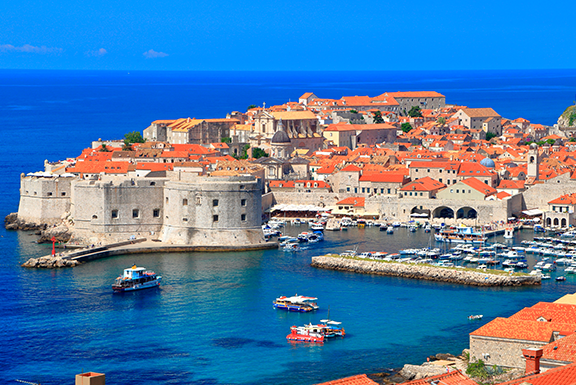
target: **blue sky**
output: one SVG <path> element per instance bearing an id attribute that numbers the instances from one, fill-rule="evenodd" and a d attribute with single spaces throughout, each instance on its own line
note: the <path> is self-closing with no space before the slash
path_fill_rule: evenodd
<path id="1" fill-rule="evenodd" d="M 545 2 L 508 0 L 464 1 L 387 1 L 367 0 L 293 1 L 165 0 L 161 1 L 135 0 L 23 0 L 3 3 L 0 19 L 0 68 L 31 69 L 203 70 L 382 70 L 521 69 L 576 68 L 576 52 L 574 48 L 576 29 L 571 21 L 576 10 L 576 1 L 555 1 Z"/>

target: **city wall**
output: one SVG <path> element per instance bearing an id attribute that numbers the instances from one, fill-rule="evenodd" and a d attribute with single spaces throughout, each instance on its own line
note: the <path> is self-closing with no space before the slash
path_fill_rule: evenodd
<path id="1" fill-rule="evenodd" d="M 526 363 L 522 353 L 522 349 L 533 348 L 540 348 L 548 343 L 543 342 L 522 340 L 512 340 L 493 337 L 479 336 L 470 335 L 470 356 L 473 361 L 482 360 L 488 365 L 496 365 L 513 368 L 525 368 Z"/>
<path id="2" fill-rule="evenodd" d="M 46 224 L 55 224 L 60 222 L 62 215 L 70 210 L 71 198 L 71 183 L 74 178 L 64 177 L 43 177 L 25 176 L 22 174 L 21 178 L 20 199 L 18 213 L 18 218 L 24 221 Z"/>

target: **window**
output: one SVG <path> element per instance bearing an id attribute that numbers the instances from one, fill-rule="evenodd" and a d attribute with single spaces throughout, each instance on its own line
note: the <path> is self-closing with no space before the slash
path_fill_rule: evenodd
<path id="1" fill-rule="evenodd" d="M 453 189 L 450 189 L 450 193 L 453 193 Z"/>
<path id="2" fill-rule="evenodd" d="M 218 222 L 218 215 L 213 215 L 213 222 Z"/>
<path id="3" fill-rule="evenodd" d="M 357 194 L 358 190 L 355 186 L 354 191 L 355 194 L 356 192 Z"/>
<path id="4" fill-rule="evenodd" d="M 66 196 L 66 192 L 61 192 L 61 196 Z"/>
<path id="5" fill-rule="evenodd" d="M 246 206 L 246 199 L 242 199 L 241 202 L 241 206 Z"/>
<path id="6" fill-rule="evenodd" d="M 470 188 L 468 191 L 469 195 L 471 192 Z"/>
<path id="7" fill-rule="evenodd" d="M 54 194 L 52 192 L 48 192 L 47 195 L 47 196 L 51 196 Z"/>
<path id="8" fill-rule="evenodd" d="M 456 184 L 456 179 L 453 179 L 452 184 Z"/>
<path id="9" fill-rule="evenodd" d="M 187 222 L 188 220 L 188 218 L 182 218 L 183 223 L 184 222 Z"/>
<path id="10" fill-rule="evenodd" d="M 430 169 L 427 169 L 427 172 L 430 173 Z"/>
<path id="11" fill-rule="evenodd" d="M 133 209 L 132 216 L 134 218 L 138 218 L 139 216 L 139 210 L 137 209 Z"/>
<path id="12" fill-rule="evenodd" d="M 188 199 L 183 199 L 182 204 L 183 206 L 187 206 L 188 204 Z"/>
<path id="13" fill-rule="evenodd" d="M 382 187 L 380 190 L 381 194 L 385 193 L 384 192 L 384 190 Z"/>
<path id="14" fill-rule="evenodd" d="M 112 210 L 111 215 L 112 219 L 114 219 L 118 218 L 118 210 Z"/>
<path id="15" fill-rule="evenodd" d="M 488 184 L 488 181 L 486 180 L 483 181 L 485 182 L 483 183 Z"/>
<path id="16" fill-rule="evenodd" d="M 367 193 L 370 193 L 370 188 L 367 188 Z"/>
<path id="17" fill-rule="evenodd" d="M 213 207 L 217 207 L 219 203 L 220 202 L 216 199 L 214 199 L 213 202 Z"/>
<path id="18" fill-rule="evenodd" d="M 350 192 L 351 188 L 348 186 L 346 189 L 347 192 Z"/>
<path id="19" fill-rule="evenodd" d="M 457 188 L 456 193 L 459 193 L 459 189 L 458 190 Z"/>
<path id="20" fill-rule="evenodd" d="M 92 218 L 93 219 L 98 219 L 98 216 L 97 215 L 93 215 Z"/>
<path id="21" fill-rule="evenodd" d="M 155 186 L 156 184 L 156 182 L 152 181 L 151 183 L 150 181 L 150 186 Z"/>
<path id="22" fill-rule="evenodd" d="M 165 200 L 168 205 L 169 202 L 169 198 L 167 197 L 166 196 Z"/>
<path id="23" fill-rule="evenodd" d="M 439 182 L 442 183 L 443 183 L 443 182 L 442 178 L 439 178 Z"/>
<path id="24" fill-rule="evenodd" d="M 246 221 L 246 214 L 241 214 L 241 221 Z"/>
<path id="25" fill-rule="evenodd" d="M 391 189 L 389 189 L 387 191 L 389 195 L 391 193 Z"/>
<path id="26" fill-rule="evenodd" d="M 365 193 L 365 188 L 362 188 L 362 193 Z"/>
<path id="27" fill-rule="evenodd" d="M 424 193 L 420 192 L 420 196 L 423 196 L 423 194 Z"/>
<path id="28" fill-rule="evenodd" d="M 154 209 L 153 212 L 153 217 L 156 218 L 160 217 L 160 210 L 158 209 Z"/>

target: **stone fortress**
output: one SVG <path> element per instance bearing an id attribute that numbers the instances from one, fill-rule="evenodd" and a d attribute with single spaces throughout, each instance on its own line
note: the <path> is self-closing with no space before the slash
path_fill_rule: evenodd
<path id="1" fill-rule="evenodd" d="M 21 195 L 17 220 L 21 223 L 67 227 L 71 242 L 92 244 L 116 242 L 132 238 L 146 238 L 169 244 L 203 246 L 253 246 L 266 243 L 261 232 L 262 212 L 262 181 L 250 175 L 223 177 L 200 176 L 189 173 L 168 173 L 164 176 L 148 177 L 134 177 L 103 175 L 86 179 L 69 174 L 47 176 L 21 176 Z"/>

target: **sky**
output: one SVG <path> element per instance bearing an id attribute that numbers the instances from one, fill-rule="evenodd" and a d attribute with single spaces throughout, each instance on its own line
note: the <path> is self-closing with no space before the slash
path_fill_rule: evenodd
<path id="1" fill-rule="evenodd" d="M 92 69 L 125 70 L 386 70 L 560 69 L 576 68 L 575 27 L 572 20 L 576 10 L 576 1 L 557 0 L 546 2 L 507 0 L 464 1 L 380 0 L 235 1 L 227 0 L 19 0 L 3 2 L 0 18 L 0 69 Z"/>

